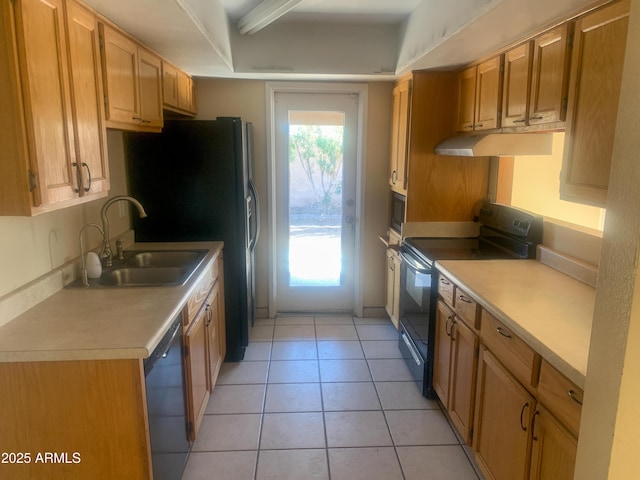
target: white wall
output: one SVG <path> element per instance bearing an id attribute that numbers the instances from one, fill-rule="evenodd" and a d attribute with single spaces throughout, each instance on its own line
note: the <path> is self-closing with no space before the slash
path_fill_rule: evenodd
<path id="1" fill-rule="evenodd" d="M 631 10 L 624 70 L 610 181 L 600 269 L 597 287 L 595 308 L 579 443 L 575 480 L 622 480 L 638 478 L 640 467 L 640 371 L 640 279 L 639 272 L 640 236 L 640 169 L 637 162 L 640 157 L 640 24 L 640 0 L 631 0 Z"/>
<path id="2" fill-rule="evenodd" d="M 0 298 L 12 291 L 30 282 L 80 255 L 78 233 L 85 223 L 100 223 L 99 209 L 106 199 L 100 199 L 89 203 L 31 217 L 0 217 Z M 109 131 L 107 135 L 111 178 L 110 196 L 126 193 L 122 136 L 119 132 Z M 118 218 L 117 207 L 113 207 L 109 215 L 112 236 L 117 236 L 129 228 L 128 208 L 124 218 Z M 93 247 L 99 245 L 99 237 L 94 229 L 88 229 L 85 244 Z"/>
<path id="3" fill-rule="evenodd" d="M 391 112 L 392 84 L 388 82 L 369 83 L 369 99 L 368 130 L 366 134 L 366 156 L 364 163 L 366 179 L 364 231 L 365 241 L 363 273 L 366 283 L 363 287 L 363 302 L 365 307 L 384 307 L 385 249 L 376 236 L 385 233 L 388 225 L 388 209 L 389 193 L 387 185 Z M 259 195 L 263 200 L 261 206 L 262 232 L 256 249 L 257 297 L 257 308 L 268 308 L 268 240 L 271 226 L 267 222 L 268 216 L 267 191 L 266 113 L 265 82 L 261 80 L 238 80 L 199 78 L 197 82 L 198 100 L 198 119 L 212 119 L 218 116 L 237 116 L 254 123 L 254 178 Z"/>

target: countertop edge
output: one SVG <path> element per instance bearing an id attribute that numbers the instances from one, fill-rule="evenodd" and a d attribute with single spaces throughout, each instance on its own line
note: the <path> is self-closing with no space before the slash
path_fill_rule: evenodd
<path id="1" fill-rule="evenodd" d="M 145 341 L 140 341 L 137 345 L 131 346 L 100 348 L 84 348 L 80 347 L 59 349 L 51 348 L 17 349 L 0 349 L 0 363 L 20 362 L 92 360 L 125 359 L 142 359 L 147 358 L 160 341 L 176 317 L 181 313 L 201 278 L 222 252 L 224 244 L 219 241 L 202 242 L 147 242 L 135 243 L 129 246 L 128 250 L 158 250 L 196 248 L 207 249 L 208 253 L 184 285 L 175 287 L 135 287 L 139 293 L 148 294 L 160 294 L 170 291 L 176 295 L 176 290 L 167 289 L 182 289 L 178 300 L 170 307 L 162 308 L 161 318 L 150 331 Z M 0 327 L 0 336 L 3 328 L 10 326 L 20 328 L 21 319 L 28 318 L 33 323 L 32 317 L 45 314 L 47 303 L 70 295 L 75 289 L 63 289 L 50 297 L 35 305 L 30 309 Z M 102 295 L 107 291 L 115 292 L 122 289 L 101 289 Z M 23 327 L 25 336 L 30 334 L 26 325 Z M 107 304 L 95 306 L 97 308 L 109 308 Z"/>
<path id="2" fill-rule="evenodd" d="M 437 270 L 441 272 L 451 280 L 458 285 L 488 312 L 493 315 L 515 333 L 545 360 L 570 380 L 577 386 L 584 390 L 586 372 L 582 372 L 559 355 L 531 333 L 519 323 L 497 307 L 488 299 L 476 292 L 464 279 L 454 273 L 440 262 L 436 260 L 435 265 Z"/>

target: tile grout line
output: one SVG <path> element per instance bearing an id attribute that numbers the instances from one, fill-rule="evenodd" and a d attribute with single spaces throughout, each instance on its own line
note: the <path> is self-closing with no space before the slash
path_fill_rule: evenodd
<path id="1" fill-rule="evenodd" d="M 314 325 L 315 341 L 316 353 L 318 369 L 318 374 L 320 393 L 320 397 L 322 413 L 323 428 L 325 444 L 325 459 L 327 467 L 327 476 L 328 480 L 331 480 L 331 469 L 329 455 L 329 446 L 325 411 L 324 398 L 324 394 L 322 386 L 322 378 L 320 366 L 320 356 L 318 343 L 317 326 L 314 315 Z"/>
<path id="2" fill-rule="evenodd" d="M 273 340 L 275 332 L 275 320 L 271 340 L 271 345 L 269 350 L 267 370 L 267 375 L 265 379 L 264 387 L 264 391 L 260 416 L 260 420 L 258 436 L 258 440 L 256 448 L 256 461 L 254 469 L 253 478 L 255 480 L 257 476 L 260 458 L 260 449 L 262 437 L 263 429 L 264 418 L 266 406 L 267 395 L 268 385 L 268 381 L 270 373 L 271 365 L 271 359 L 273 352 Z"/>

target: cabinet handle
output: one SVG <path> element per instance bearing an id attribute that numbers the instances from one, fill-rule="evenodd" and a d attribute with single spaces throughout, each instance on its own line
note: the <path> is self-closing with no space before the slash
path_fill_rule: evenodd
<path id="1" fill-rule="evenodd" d="M 395 169 L 392 173 L 391 178 L 392 183 L 395 185 L 397 181 L 397 172 Z"/>
<path id="2" fill-rule="evenodd" d="M 508 338 L 512 338 L 511 334 L 507 332 L 506 332 L 501 328 L 503 327 L 497 327 L 496 329 L 497 333 L 498 333 L 504 337 Z"/>
<path id="3" fill-rule="evenodd" d="M 90 169 L 87 163 L 83 162 L 82 161 L 82 165 L 85 169 L 86 168 L 88 176 L 88 186 L 86 187 L 84 187 L 84 191 L 87 192 L 89 192 L 91 187 L 92 179 Z"/>
<path id="4" fill-rule="evenodd" d="M 523 422 L 524 414 L 525 410 L 529 407 L 529 402 L 526 402 L 522 407 L 520 417 L 520 425 L 522 430 L 526 432 L 527 430 L 527 426 L 523 424 L 525 423 Z"/>
<path id="5" fill-rule="evenodd" d="M 73 189 L 75 193 L 79 193 L 80 192 L 80 188 L 77 185 L 79 185 L 81 182 L 80 175 L 78 169 L 78 163 L 74 162 L 73 161 L 72 166 L 74 169 L 75 167 L 76 173 L 75 171 L 76 177 L 76 186 L 73 187 Z"/>
<path id="6" fill-rule="evenodd" d="M 445 285 L 450 285 L 450 282 L 448 281 L 444 278 L 440 278 L 440 283 L 444 284 Z"/>
<path id="7" fill-rule="evenodd" d="M 142 123 L 146 123 L 148 124 L 152 122 L 150 120 L 142 119 L 141 118 Z"/>
<path id="8" fill-rule="evenodd" d="M 534 117 L 529 117 L 530 120 L 540 120 L 544 119 L 544 116 L 538 116 Z"/>
<path id="9" fill-rule="evenodd" d="M 483 124 L 475 124 L 475 127 L 483 127 Z"/>
<path id="10" fill-rule="evenodd" d="M 519 120 L 514 120 L 513 123 L 525 123 L 526 120 L 524 119 L 517 119 Z"/>
<path id="11" fill-rule="evenodd" d="M 212 318 L 212 313 L 210 304 L 206 304 L 205 308 L 206 310 L 207 316 L 207 320 L 205 324 L 206 328 L 207 327 L 211 324 Z"/>
<path id="12" fill-rule="evenodd" d="M 458 299 L 463 302 L 470 304 L 472 303 L 472 301 L 468 299 L 463 295 L 459 295 Z"/>
<path id="13" fill-rule="evenodd" d="M 140 121 L 143 121 L 142 117 L 134 116 L 133 115 L 132 120 Z"/>
<path id="14" fill-rule="evenodd" d="M 568 391 L 568 394 L 571 399 L 579 405 L 582 406 L 583 404 L 582 400 L 581 400 L 577 397 L 576 392 L 572 389 Z"/>
<path id="15" fill-rule="evenodd" d="M 534 441 L 538 441 L 538 438 L 536 434 L 535 436 L 535 429 L 536 419 L 540 412 L 539 410 L 536 410 L 532 419 L 531 425 L 532 439 Z"/>
<path id="16" fill-rule="evenodd" d="M 447 335 L 447 336 L 451 337 L 452 335 L 453 325 L 455 321 L 452 317 L 453 316 L 449 315 L 445 323 L 445 331 Z M 451 323 L 451 330 L 449 327 L 450 321 Z"/>

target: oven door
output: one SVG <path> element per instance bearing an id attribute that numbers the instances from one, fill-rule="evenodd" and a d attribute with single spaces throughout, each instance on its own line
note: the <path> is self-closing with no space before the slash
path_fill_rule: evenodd
<path id="1" fill-rule="evenodd" d="M 402 260 L 401 273 L 400 302 L 400 332 L 399 347 L 402 352 L 406 362 L 423 394 L 429 398 L 436 398 L 432 386 L 433 342 L 435 332 L 434 323 L 431 319 L 431 306 L 434 301 L 432 283 L 432 267 L 406 249 L 401 249 Z"/>

